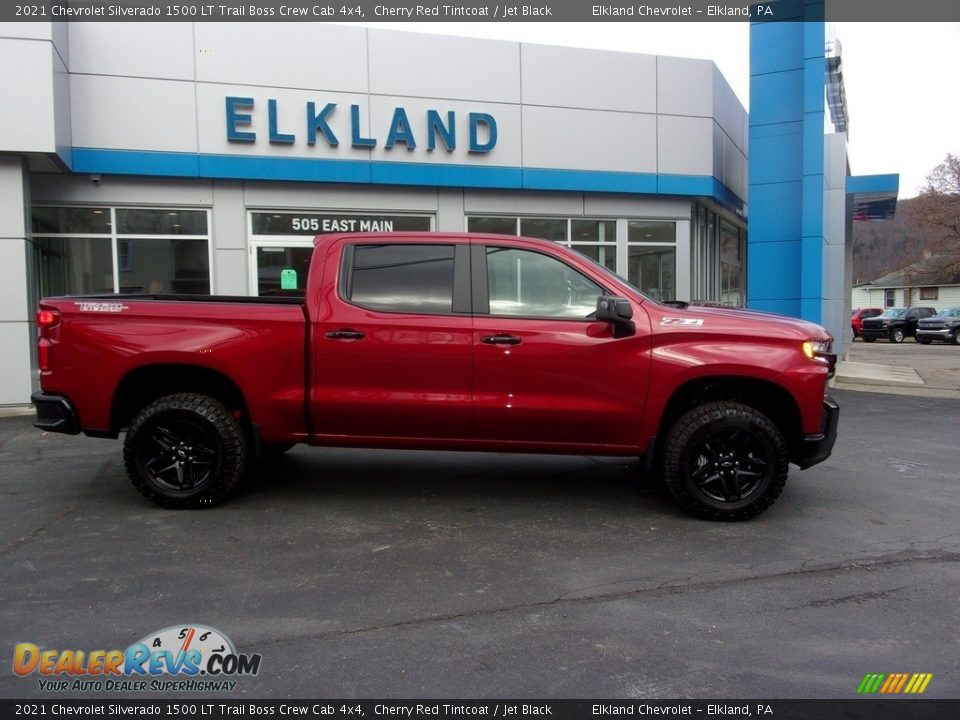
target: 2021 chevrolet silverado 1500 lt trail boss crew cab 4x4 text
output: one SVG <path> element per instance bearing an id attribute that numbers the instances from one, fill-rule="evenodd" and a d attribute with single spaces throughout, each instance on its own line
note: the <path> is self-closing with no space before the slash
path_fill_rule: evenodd
<path id="1" fill-rule="evenodd" d="M 38 351 L 42 391 L 34 395 L 38 428 L 114 438 L 125 430 L 124 461 L 133 484 L 149 499 L 168 507 L 192 507 L 221 501 L 235 488 L 251 455 L 286 449 L 293 444 L 633 456 L 645 456 L 686 511 L 708 518 L 742 520 L 766 510 L 782 492 L 790 461 L 804 469 L 827 458 L 834 444 L 839 410 L 824 390 L 834 362 L 830 335 L 818 325 L 768 314 L 731 309 L 661 305 L 581 254 L 548 241 L 492 235 L 390 233 L 319 236 L 316 241 L 303 297 L 98 296 L 43 299 L 40 306 Z"/>

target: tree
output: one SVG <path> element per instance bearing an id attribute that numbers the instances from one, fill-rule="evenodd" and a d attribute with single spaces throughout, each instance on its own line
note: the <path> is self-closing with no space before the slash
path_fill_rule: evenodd
<path id="1" fill-rule="evenodd" d="M 960 158 L 949 153 L 944 161 L 927 176 L 927 185 L 913 203 L 918 224 L 930 232 L 933 240 L 933 251 L 944 258 L 944 270 L 960 270 Z"/>

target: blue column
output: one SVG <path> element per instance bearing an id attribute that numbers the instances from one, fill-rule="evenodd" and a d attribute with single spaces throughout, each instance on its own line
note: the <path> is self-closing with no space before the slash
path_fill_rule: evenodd
<path id="1" fill-rule="evenodd" d="M 752 23 L 750 49 L 751 83 L 750 92 L 748 268 L 748 307 L 821 322 L 823 298 L 824 193 L 825 31 L 822 0 L 803 3 L 804 18 L 819 18 L 808 22 Z"/>

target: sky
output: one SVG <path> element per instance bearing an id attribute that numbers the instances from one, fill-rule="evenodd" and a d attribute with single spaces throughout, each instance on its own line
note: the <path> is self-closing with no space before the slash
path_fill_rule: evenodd
<path id="1" fill-rule="evenodd" d="M 950 153 L 960 155 L 960 23 L 836 23 L 833 31 L 841 44 L 849 120 L 848 153 L 852 175 L 899 173 L 901 199 L 915 196 L 925 184 L 926 175 Z M 749 108 L 749 26 L 746 22 L 688 23 L 521 23 L 357 23 L 379 28 L 499 39 L 557 45 L 709 59 L 714 61 L 744 105 Z"/>

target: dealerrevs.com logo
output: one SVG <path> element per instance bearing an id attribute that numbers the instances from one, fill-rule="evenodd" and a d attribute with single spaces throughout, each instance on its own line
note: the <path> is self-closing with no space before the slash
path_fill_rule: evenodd
<path id="1" fill-rule="evenodd" d="M 227 636 L 212 628 L 196 624 L 169 627 L 147 636 L 123 650 L 106 650 L 42 649 L 37 644 L 26 642 L 17 644 L 14 649 L 13 669 L 15 676 L 26 677 L 37 674 L 40 689 L 53 692 L 80 691 L 233 691 L 238 683 L 235 677 L 256 676 L 260 669 L 261 655 L 237 653 L 233 644 Z"/>

